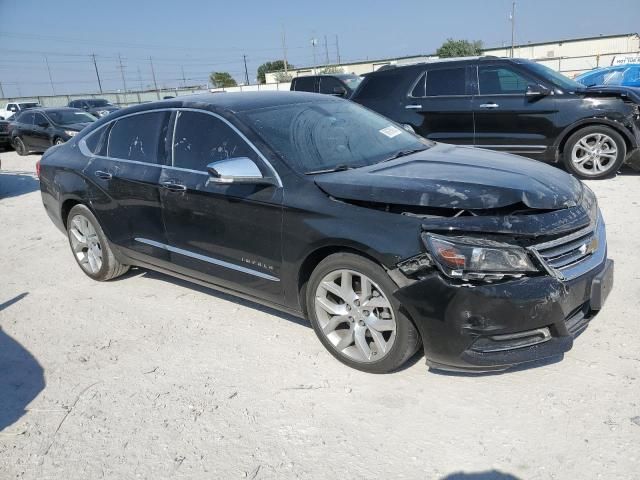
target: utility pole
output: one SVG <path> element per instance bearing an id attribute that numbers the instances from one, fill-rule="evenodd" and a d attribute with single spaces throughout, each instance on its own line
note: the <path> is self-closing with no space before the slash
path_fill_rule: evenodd
<path id="1" fill-rule="evenodd" d="M 249 85 L 249 80 L 247 66 L 246 59 L 246 55 L 243 54 L 243 58 L 245 71 L 245 85 Z"/>
<path id="2" fill-rule="evenodd" d="M 94 66 L 96 74 L 99 87 L 99 90 L 101 94 L 103 93 L 100 76 L 99 74 L 95 56 L 95 54 L 90 55 L 92 56 Z"/>
<path id="3" fill-rule="evenodd" d="M 184 67 L 182 66 L 181 65 L 182 79 L 183 87 L 186 87 L 186 80 L 184 71 Z"/>
<path id="4" fill-rule="evenodd" d="M 152 59 L 151 55 L 149 58 L 151 70 L 154 86 L 155 91 L 156 91 L 158 101 L 160 98 L 160 96 L 157 84 L 154 68 L 152 60 Z"/>
<path id="5" fill-rule="evenodd" d="M 335 37 L 336 43 L 336 51 L 337 59 L 337 63 L 339 66 L 341 62 L 339 46 L 338 36 L 336 33 Z"/>
<path id="6" fill-rule="evenodd" d="M 144 86 L 143 83 L 140 68 L 138 64 L 137 69 L 138 79 L 141 92 L 142 91 L 144 90 Z"/>
<path id="7" fill-rule="evenodd" d="M 510 17 L 511 23 L 511 52 L 510 56 L 513 58 L 514 57 L 515 31 L 515 7 L 516 3 L 515 0 L 512 4 L 512 9 Z"/>
<path id="8" fill-rule="evenodd" d="M 329 58 L 328 45 L 327 41 L 327 37 L 328 36 L 324 35 L 324 39 L 325 57 L 325 65 L 329 65 L 330 61 Z"/>
<path id="9" fill-rule="evenodd" d="M 5 98 L 3 89 L 2 84 L 0 81 L 0 98 Z"/>
<path id="10" fill-rule="evenodd" d="M 123 85 L 125 95 L 126 95 L 127 89 L 125 76 L 124 72 L 124 68 L 122 64 L 122 61 L 120 53 L 118 55 L 119 64 L 119 68 L 121 72 L 121 74 Z"/>
<path id="11" fill-rule="evenodd" d="M 317 74 L 317 69 L 316 52 L 316 48 L 318 41 L 316 38 L 311 38 L 311 43 L 313 51 L 313 75 Z"/>
<path id="12" fill-rule="evenodd" d="M 47 57 L 46 55 L 44 56 L 46 65 L 48 70 L 48 73 L 52 90 L 54 96 L 55 94 L 55 90 L 51 72 Z"/>
<path id="13" fill-rule="evenodd" d="M 282 29 L 282 44 L 284 61 L 284 65 L 285 77 L 288 73 L 288 68 L 287 53 L 286 42 L 285 29 L 283 24 Z"/>

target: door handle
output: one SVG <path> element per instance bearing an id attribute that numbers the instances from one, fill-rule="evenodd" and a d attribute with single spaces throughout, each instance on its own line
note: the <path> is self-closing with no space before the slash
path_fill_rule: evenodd
<path id="1" fill-rule="evenodd" d="M 112 178 L 112 174 L 108 172 L 98 170 L 94 172 L 94 175 L 99 178 L 105 180 L 111 180 Z"/>
<path id="2" fill-rule="evenodd" d="M 188 189 L 185 185 L 170 181 L 166 181 L 161 183 L 162 187 L 172 192 L 184 192 Z"/>
<path id="3" fill-rule="evenodd" d="M 422 105 L 418 104 L 409 104 L 405 106 L 405 109 L 422 109 Z"/>
<path id="4" fill-rule="evenodd" d="M 494 109 L 499 107 L 499 104 L 493 103 L 494 102 L 490 103 L 480 104 L 479 107 L 485 109 Z"/>

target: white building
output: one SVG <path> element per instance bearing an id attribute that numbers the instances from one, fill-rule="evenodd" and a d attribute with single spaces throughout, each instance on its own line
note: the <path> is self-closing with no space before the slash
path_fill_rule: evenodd
<path id="1" fill-rule="evenodd" d="M 546 65 L 571 77 L 588 70 L 601 66 L 607 66 L 623 61 L 628 58 L 640 57 L 640 35 L 636 33 L 602 36 L 515 45 L 514 56 L 518 58 L 525 58 L 537 61 Z M 343 73 L 350 73 L 361 74 L 374 71 L 384 65 L 399 65 L 435 59 L 439 58 L 434 54 L 428 54 L 403 57 L 361 61 L 336 65 L 323 65 L 289 69 L 288 73 L 291 77 L 310 75 L 321 72 L 328 67 Z M 492 55 L 506 57 L 512 55 L 510 46 L 484 49 L 482 55 Z M 283 72 L 271 72 L 266 74 L 267 83 L 277 82 L 281 77 Z"/>

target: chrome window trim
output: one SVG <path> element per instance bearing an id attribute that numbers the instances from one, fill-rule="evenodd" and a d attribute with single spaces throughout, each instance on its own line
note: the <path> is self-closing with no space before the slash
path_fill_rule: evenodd
<path id="1" fill-rule="evenodd" d="M 201 174 L 208 175 L 207 171 L 199 171 L 173 166 L 173 153 L 175 134 L 175 129 L 179 115 L 176 115 L 173 133 L 171 155 L 171 165 L 158 164 L 98 155 L 92 153 L 86 145 L 86 139 L 98 132 L 109 125 L 122 119 L 142 114 L 167 111 L 174 112 L 189 111 L 211 115 L 229 126 L 260 158 L 271 172 L 276 180 L 279 188 L 283 187 L 282 181 L 277 171 L 273 166 L 253 143 L 228 120 L 216 113 L 205 110 L 191 108 L 174 107 L 170 108 L 161 108 L 146 110 L 125 115 L 110 120 L 99 127 L 82 138 L 78 143 L 79 148 L 84 155 L 93 158 L 97 158 L 143 165 L 160 167 Z M 107 142 L 110 142 L 108 137 Z"/>
<path id="2" fill-rule="evenodd" d="M 279 282 L 280 278 L 259 271 L 229 262 L 197 253 L 145 238 L 137 237 L 136 236 L 135 241 L 152 246 L 166 250 L 170 252 L 176 253 L 219 266 L 262 278 L 270 281 Z"/>

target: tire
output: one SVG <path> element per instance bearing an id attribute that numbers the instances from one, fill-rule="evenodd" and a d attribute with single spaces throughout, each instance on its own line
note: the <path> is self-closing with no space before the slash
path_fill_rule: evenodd
<path id="1" fill-rule="evenodd" d="M 29 152 L 21 137 L 17 136 L 13 138 L 13 146 L 16 152 L 19 156 L 26 156 L 30 153 Z"/>
<path id="2" fill-rule="evenodd" d="M 370 373 L 387 373 L 398 369 L 417 352 L 421 344 L 418 332 L 409 318 L 405 315 L 393 294 L 397 287 L 384 270 L 378 264 L 358 255 L 344 252 L 330 255 L 318 264 L 307 283 L 305 299 L 308 316 L 316 335 L 328 351 L 341 362 L 353 368 Z M 350 280 L 351 293 L 356 297 L 349 296 L 349 287 L 343 288 L 343 279 Z"/>
<path id="3" fill-rule="evenodd" d="M 59 137 L 57 137 L 53 139 L 52 145 L 60 145 L 64 143 L 65 143 L 63 139 Z"/>
<path id="4" fill-rule="evenodd" d="M 563 161 L 566 169 L 577 177 L 583 179 L 600 179 L 612 176 L 619 170 L 626 157 L 626 145 L 622 136 L 613 129 L 604 125 L 593 125 L 578 130 L 569 137 L 565 145 L 563 153 Z"/>
<path id="5" fill-rule="evenodd" d="M 83 272 L 91 278 L 98 281 L 105 281 L 113 279 L 122 275 L 128 271 L 130 267 L 122 264 L 115 258 L 108 241 L 99 223 L 89 208 L 84 205 L 80 204 L 73 207 L 70 211 L 67 218 L 67 232 L 70 246 L 75 259 Z"/>

